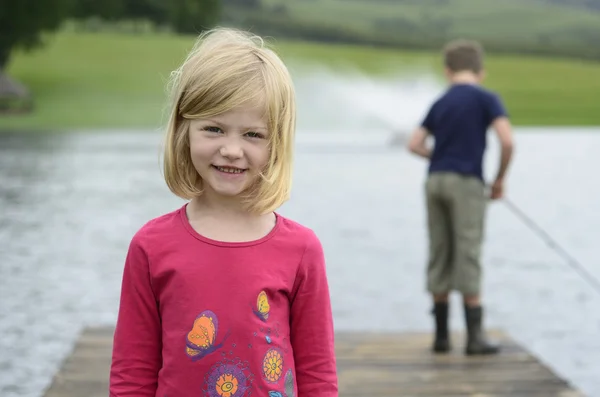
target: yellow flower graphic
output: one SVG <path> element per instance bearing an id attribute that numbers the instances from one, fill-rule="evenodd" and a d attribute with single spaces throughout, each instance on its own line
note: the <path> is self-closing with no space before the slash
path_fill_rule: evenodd
<path id="1" fill-rule="evenodd" d="M 283 358 L 280 352 L 276 349 L 270 349 L 266 354 L 263 361 L 263 372 L 266 379 L 270 382 L 277 382 L 281 376 L 283 372 Z"/>
<path id="2" fill-rule="evenodd" d="M 222 374 L 218 379 L 215 386 L 217 392 L 219 396 L 226 397 L 230 397 L 234 396 L 238 389 L 238 379 L 231 374 Z"/>

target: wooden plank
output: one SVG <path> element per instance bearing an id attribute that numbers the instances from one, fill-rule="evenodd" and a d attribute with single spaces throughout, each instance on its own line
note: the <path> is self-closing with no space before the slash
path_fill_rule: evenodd
<path id="1" fill-rule="evenodd" d="M 463 354 L 464 335 L 458 332 L 452 335 L 453 351 L 446 355 L 434 355 L 430 353 L 431 334 L 425 333 L 396 333 L 340 332 L 336 334 L 336 353 L 338 365 L 340 397 L 414 397 L 465 397 L 515 397 L 519 396 L 560 397 L 580 397 L 585 396 L 559 377 L 501 331 L 491 331 L 490 336 L 501 341 L 503 348 L 499 356 L 480 356 L 468 357 Z M 87 328 L 79 338 L 72 353 L 66 360 L 44 397 L 106 397 L 108 393 L 108 379 L 114 328 L 110 327 Z"/>

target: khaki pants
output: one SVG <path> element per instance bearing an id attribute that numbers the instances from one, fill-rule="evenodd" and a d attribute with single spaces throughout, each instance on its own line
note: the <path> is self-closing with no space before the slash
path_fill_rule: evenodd
<path id="1" fill-rule="evenodd" d="M 485 211 L 486 207 L 485 186 L 481 180 L 475 177 L 448 172 L 434 172 L 428 176 L 426 183 L 427 215 L 429 240 L 429 258 L 427 272 L 427 290 L 434 294 L 443 294 L 455 289 L 467 296 L 479 294 L 482 272 L 480 262 L 481 248 L 483 237 Z"/>

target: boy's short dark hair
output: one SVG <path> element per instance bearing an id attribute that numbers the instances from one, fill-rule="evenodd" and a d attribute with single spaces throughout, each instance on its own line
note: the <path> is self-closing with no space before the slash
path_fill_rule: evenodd
<path id="1" fill-rule="evenodd" d="M 479 42 L 471 40 L 460 39 L 449 42 L 444 48 L 444 62 L 446 67 L 452 72 L 467 71 L 471 71 L 478 74 L 483 68 L 483 59 L 484 53 L 483 48 Z"/>

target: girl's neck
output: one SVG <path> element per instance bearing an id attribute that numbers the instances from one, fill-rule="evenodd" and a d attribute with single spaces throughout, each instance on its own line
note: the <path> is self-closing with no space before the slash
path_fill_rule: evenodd
<path id="1" fill-rule="evenodd" d="M 258 240 L 267 235 L 272 231 L 276 224 L 277 219 L 274 213 L 270 213 L 261 215 L 253 214 L 243 209 L 241 205 L 235 206 L 225 200 L 223 203 L 216 203 L 212 200 L 203 199 L 201 196 L 192 200 L 186 207 L 186 214 L 191 227 L 199 234 L 210 239 L 225 242 L 245 242 Z"/>
<path id="2" fill-rule="evenodd" d="M 256 215 L 250 213 L 244 208 L 240 199 L 234 198 L 227 198 L 213 197 L 209 194 L 204 194 L 191 200 L 188 206 L 188 215 L 199 216 L 209 215 L 212 217 L 227 219 L 251 219 L 257 217 Z"/>

